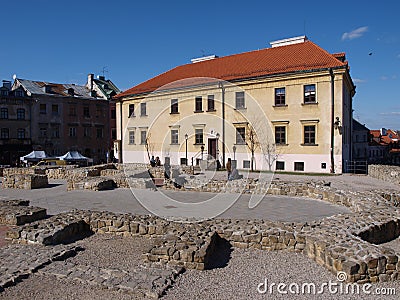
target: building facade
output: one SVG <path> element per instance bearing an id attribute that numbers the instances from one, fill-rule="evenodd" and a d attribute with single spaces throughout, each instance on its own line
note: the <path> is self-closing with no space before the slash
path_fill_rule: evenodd
<path id="1" fill-rule="evenodd" d="M 369 153 L 369 129 L 364 125 L 357 121 L 358 120 L 353 119 L 353 131 L 352 129 L 353 135 L 353 143 L 352 141 L 353 149 L 353 158 L 351 158 L 355 161 L 368 161 Z"/>
<path id="2" fill-rule="evenodd" d="M 31 116 L 32 102 L 30 98 L 26 96 L 24 90 L 20 88 L 13 90 L 11 88 L 11 81 L 3 80 L 3 84 L 0 88 L 0 165 L 16 165 L 19 161 L 19 157 L 28 153 L 32 150 L 31 133 Z"/>
<path id="3" fill-rule="evenodd" d="M 342 173 L 343 161 L 351 159 L 352 98 L 355 92 L 344 53 L 330 54 L 303 36 L 295 38 L 272 42 L 270 48 L 223 57 L 211 56 L 193 60 L 191 64 L 179 66 L 134 87 L 116 96 L 117 132 L 116 157 L 123 162 L 148 162 L 150 156 L 169 157 L 172 164 L 193 163 L 203 160 L 212 162 L 217 160 L 224 166 L 228 158 L 234 159 L 238 169 L 247 169 L 291 171 L 325 173 Z"/>
<path id="4" fill-rule="evenodd" d="M 110 148 L 110 142 L 109 101 L 106 97 L 84 86 L 72 84 L 60 84 L 28 80 L 16 78 L 12 87 L 12 91 L 23 90 L 29 99 L 31 104 L 30 113 L 30 127 L 32 146 L 33 150 L 45 150 L 49 156 L 57 156 L 62 155 L 69 151 L 74 150 L 78 151 L 97 162 L 105 162 L 107 159 L 107 154 Z"/>

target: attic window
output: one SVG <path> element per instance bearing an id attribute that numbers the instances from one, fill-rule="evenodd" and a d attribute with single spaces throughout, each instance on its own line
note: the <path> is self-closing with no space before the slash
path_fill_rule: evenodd
<path id="1" fill-rule="evenodd" d="M 68 88 L 68 94 L 72 96 L 74 96 L 74 89 L 72 88 Z"/>
<path id="2" fill-rule="evenodd" d="M 94 90 L 92 90 L 91 93 L 91 97 L 93 97 L 97 98 L 97 92 Z"/>
<path id="3" fill-rule="evenodd" d="M 44 85 L 42 88 L 44 93 L 50 93 L 51 91 L 51 86 L 49 85 Z"/>

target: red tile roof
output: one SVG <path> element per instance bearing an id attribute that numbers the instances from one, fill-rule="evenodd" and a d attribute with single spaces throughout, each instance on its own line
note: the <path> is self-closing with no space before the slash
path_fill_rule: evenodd
<path id="1" fill-rule="evenodd" d="M 310 41 L 306 41 L 302 43 L 264 49 L 227 56 L 200 62 L 182 65 L 174 68 L 127 90 L 114 97 L 119 98 L 126 96 L 150 93 L 168 84 L 174 83 L 171 87 L 179 87 L 208 82 L 210 80 L 192 80 L 197 77 L 212 78 L 220 80 L 231 81 L 266 76 L 270 75 L 329 68 L 342 67 L 346 67 L 348 62 L 342 62 L 334 56 Z M 188 78 L 193 78 L 187 82 L 173 83 Z"/>
<path id="2" fill-rule="evenodd" d="M 400 138 L 398 134 L 394 131 L 390 129 L 387 129 L 386 131 L 386 135 L 381 136 L 381 131 L 379 130 L 370 130 L 370 133 L 374 139 L 379 139 L 380 142 L 385 144 L 389 144 L 392 142 L 397 142 Z"/>

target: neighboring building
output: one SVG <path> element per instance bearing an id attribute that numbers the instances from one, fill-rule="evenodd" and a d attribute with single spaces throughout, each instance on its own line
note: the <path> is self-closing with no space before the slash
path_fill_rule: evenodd
<path id="1" fill-rule="evenodd" d="M 116 107 L 115 102 L 112 98 L 121 92 L 111 80 L 107 79 L 103 76 L 97 76 L 97 79 L 94 78 L 94 74 L 89 74 L 86 86 L 91 91 L 91 95 L 101 97 L 109 101 L 109 126 L 110 130 L 109 134 L 110 138 L 108 149 L 109 156 L 110 162 L 113 158 L 113 150 L 114 142 L 117 138 L 116 119 Z"/>
<path id="2" fill-rule="evenodd" d="M 62 155 L 69 151 L 74 150 L 78 151 L 88 157 L 93 158 L 94 162 L 101 162 L 106 161 L 106 155 L 109 150 L 110 133 L 109 118 L 109 101 L 103 95 L 99 95 L 86 87 L 73 84 L 61 84 L 21 79 L 17 78 L 14 82 L 12 89 L 13 91 L 22 89 L 30 99 L 32 104 L 31 111 L 31 133 L 32 145 L 34 150 L 45 150 L 49 155 L 54 156 Z"/>
<path id="3" fill-rule="evenodd" d="M 32 150 L 31 139 L 31 129 L 30 125 L 31 115 L 31 109 L 32 99 L 26 96 L 24 90 L 20 88 L 11 91 L 11 82 L 9 81 L 3 80 L 3 85 L 0 89 L 0 165 L 16 165 L 19 161 L 19 157 L 28 153 Z"/>
<path id="4" fill-rule="evenodd" d="M 169 156 L 172 164 L 185 163 L 186 159 L 195 162 L 202 157 L 207 160 L 217 158 L 224 167 L 228 158 L 235 158 L 239 169 L 252 167 L 251 145 L 255 134 L 254 161 L 256 169 L 275 169 L 283 171 L 291 171 L 327 173 L 332 172 L 341 173 L 344 160 L 351 160 L 352 99 L 355 90 L 344 53 L 330 54 L 303 36 L 272 42 L 270 48 L 222 57 L 210 56 L 192 60 L 191 64 L 181 65 L 144 82 L 116 96 L 118 138 L 115 156 L 126 163 L 148 162 L 149 155 L 159 156 L 162 160 Z"/>
<path id="5" fill-rule="evenodd" d="M 387 164 L 400 165 L 400 137 L 397 131 L 389 129 L 382 128 L 378 130 L 370 130 L 369 155 L 369 163 L 378 163 Z"/>
<path id="6" fill-rule="evenodd" d="M 358 122 L 357 120 L 353 119 L 352 136 L 352 143 L 353 151 L 352 160 L 355 161 L 368 161 L 369 153 L 369 134 L 370 130 L 364 125 Z"/>

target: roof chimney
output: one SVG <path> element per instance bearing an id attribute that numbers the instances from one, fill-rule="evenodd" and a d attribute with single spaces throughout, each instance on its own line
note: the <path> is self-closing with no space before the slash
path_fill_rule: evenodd
<path id="1" fill-rule="evenodd" d="M 87 87 L 91 92 L 93 89 L 93 84 L 94 74 L 88 74 Z"/>
<path id="2" fill-rule="evenodd" d="M 217 58 L 219 57 L 215 55 L 210 55 L 208 56 L 207 56 L 196 58 L 191 59 L 191 62 L 194 63 L 210 60 Z"/>
<path id="3" fill-rule="evenodd" d="M 301 43 L 303 43 L 309 39 L 304 35 L 302 36 L 294 37 L 270 42 L 270 44 L 272 48 L 277 47 L 289 45 Z"/>
<path id="4" fill-rule="evenodd" d="M 3 82 L 3 87 L 8 88 L 6 89 L 11 90 L 11 81 L 5 80 L 1 81 Z"/>

